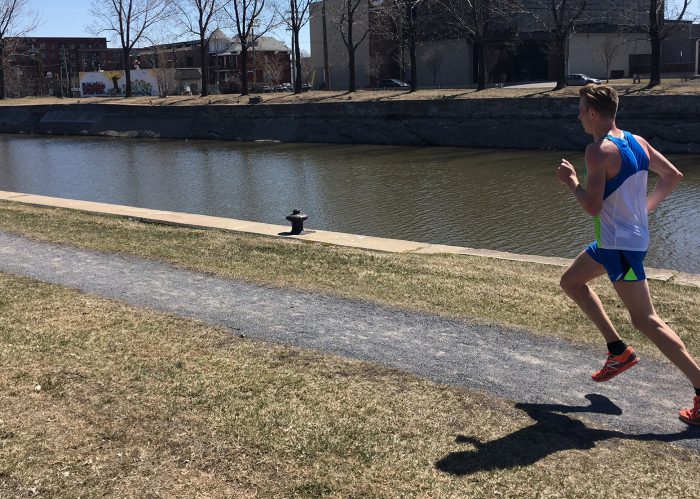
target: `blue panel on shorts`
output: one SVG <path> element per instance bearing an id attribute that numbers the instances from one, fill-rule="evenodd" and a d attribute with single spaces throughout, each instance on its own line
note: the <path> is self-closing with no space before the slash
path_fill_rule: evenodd
<path id="1" fill-rule="evenodd" d="M 646 251 L 631 251 L 611 249 L 603 249 L 598 247 L 597 242 L 594 242 L 586 248 L 586 253 L 590 255 L 594 260 L 602 265 L 606 269 L 609 278 L 613 283 L 621 280 L 627 282 L 644 281 L 646 278 L 643 262 L 646 255 Z"/>

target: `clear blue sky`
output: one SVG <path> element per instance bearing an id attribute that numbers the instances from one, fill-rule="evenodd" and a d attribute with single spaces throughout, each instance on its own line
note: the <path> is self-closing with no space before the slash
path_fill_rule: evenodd
<path id="1" fill-rule="evenodd" d="M 93 22 L 91 16 L 89 7 L 92 0 L 30 0 L 33 9 L 39 13 L 42 21 L 40 26 L 33 32 L 34 36 L 58 37 L 79 36 L 93 36 L 84 28 Z M 308 23 L 300 37 L 302 50 L 310 51 L 308 28 Z M 288 32 L 281 30 L 273 35 L 284 40 L 289 47 L 291 43 Z M 696 5 L 690 5 L 696 14 L 700 14 L 700 8 Z M 116 47 L 116 44 L 108 41 L 110 47 Z"/>
<path id="2" fill-rule="evenodd" d="M 72 36 L 85 37 L 95 36 L 86 30 L 86 26 L 92 24 L 93 20 L 90 11 L 91 0 L 30 0 L 31 8 L 38 13 L 41 19 L 39 27 L 32 32 L 32 36 L 47 37 L 68 37 Z M 308 27 L 305 27 L 300 38 L 300 49 L 310 51 L 309 42 Z M 277 38 L 283 39 L 289 47 L 291 43 L 290 34 L 283 29 L 273 35 Z M 108 33 L 100 36 L 108 37 L 108 46 L 115 48 L 119 46 L 114 42 L 110 42 Z"/>

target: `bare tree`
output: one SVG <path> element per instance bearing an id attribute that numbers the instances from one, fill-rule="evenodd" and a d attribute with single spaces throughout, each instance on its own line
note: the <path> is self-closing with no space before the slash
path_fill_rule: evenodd
<path id="1" fill-rule="evenodd" d="M 126 78 L 125 97 L 132 97 L 130 69 L 130 53 L 135 46 L 153 26 L 169 17 L 172 12 L 172 0 L 92 0 L 91 12 L 95 18 L 95 24 L 87 28 L 95 34 L 112 33 L 114 37 L 118 38 L 121 44 L 123 62 L 125 69 Z"/>
<path id="2" fill-rule="evenodd" d="M 285 60 L 275 54 L 266 54 L 262 61 L 263 80 L 265 84 L 273 86 L 279 85 L 282 81 L 285 69 L 289 67 L 289 62 L 288 58 Z"/>
<path id="3" fill-rule="evenodd" d="M 520 0 L 440 0 L 447 13 L 446 24 L 450 33 L 464 39 L 474 47 L 477 64 L 477 90 L 485 90 L 487 79 L 486 48 L 494 40 L 494 25 L 505 18 L 510 17 L 522 11 Z"/>
<path id="4" fill-rule="evenodd" d="M 300 30 L 309 22 L 309 13 L 311 0 L 289 0 L 289 10 L 283 13 L 279 12 L 280 17 L 282 21 L 292 33 L 292 56 L 294 63 L 294 93 L 299 94 L 302 90 L 302 76 L 301 53 L 299 39 Z"/>
<path id="5" fill-rule="evenodd" d="M 267 0 L 231 0 L 226 4 L 225 11 L 233 22 L 241 47 L 241 95 L 249 95 L 249 84 L 247 67 L 248 63 L 247 58 L 248 50 L 256 45 L 259 39 L 276 26 L 276 17 L 272 8 L 267 4 Z"/>
<path id="6" fill-rule="evenodd" d="M 624 27 L 642 31 L 647 34 L 650 42 L 651 53 L 650 76 L 647 88 L 651 88 L 660 84 L 661 64 L 661 46 L 663 41 L 679 30 L 693 0 L 678 0 L 674 2 L 668 2 L 664 0 L 648 0 L 648 23 L 634 17 L 628 12 L 618 10 L 619 21 Z"/>
<path id="7" fill-rule="evenodd" d="M 373 81 L 378 80 L 381 75 L 381 70 L 385 62 L 384 57 L 381 53 L 375 53 L 370 56 L 367 66 L 367 70 L 370 77 Z"/>
<path id="8" fill-rule="evenodd" d="M 302 65 L 302 82 L 306 84 L 311 84 L 311 80 L 314 73 L 314 67 L 311 61 L 310 56 L 304 57 L 302 55 L 301 67 Z"/>
<path id="9" fill-rule="evenodd" d="M 424 40 L 424 29 L 429 22 L 428 15 L 419 16 L 419 11 L 423 5 L 427 3 L 427 0 L 386 0 L 380 5 L 381 20 L 375 24 L 375 29 L 379 30 L 382 36 L 392 39 L 397 45 L 399 50 L 397 58 L 401 68 L 407 62 L 410 67 L 410 89 L 413 93 L 417 88 L 417 66 L 416 51 L 418 44 Z"/>
<path id="10" fill-rule="evenodd" d="M 366 0 L 340 0 L 337 7 L 331 15 L 333 22 L 338 28 L 344 45 L 347 51 L 347 58 L 349 79 L 348 86 L 349 92 L 356 92 L 356 78 L 355 55 L 357 48 L 364 42 L 367 37 L 369 32 L 367 2 Z"/>
<path id="11" fill-rule="evenodd" d="M 214 30 L 219 14 L 222 9 L 224 0 L 176 0 L 175 6 L 179 23 L 189 32 L 199 37 L 200 45 L 200 49 L 201 89 L 201 96 L 204 97 L 208 96 L 208 74 L 207 67 L 208 53 L 207 49 L 209 37 Z"/>
<path id="12" fill-rule="evenodd" d="M 39 23 L 38 15 L 29 9 L 30 0 L 0 0 L 0 99 L 5 99 L 6 95 L 5 82 L 5 73 L 8 66 L 8 60 L 13 51 L 10 40 L 19 37 L 24 36 L 36 28 Z"/>
<path id="13" fill-rule="evenodd" d="M 173 51 L 170 55 L 166 45 L 163 44 L 153 43 L 148 52 L 141 53 L 139 57 L 145 67 L 150 67 L 154 70 L 158 84 L 160 97 L 165 97 L 176 91 L 177 87 L 176 76 L 176 63 Z"/>
<path id="14" fill-rule="evenodd" d="M 444 51 L 442 46 L 433 46 L 426 50 L 423 56 L 423 61 L 428 67 L 433 77 L 433 86 L 438 84 L 439 75 L 441 67 L 444 61 Z"/>
<path id="15" fill-rule="evenodd" d="M 588 6 L 588 0 L 534 0 L 533 4 L 534 8 L 529 12 L 543 28 L 551 34 L 549 45 L 550 56 L 554 57 L 554 65 L 555 77 L 557 81 L 554 90 L 558 90 L 567 87 L 566 78 L 569 40 L 576 24 L 581 20 Z"/>
<path id="16" fill-rule="evenodd" d="M 610 74 L 610 69 L 613 60 L 617 52 L 621 45 L 621 43 L 616 41 L 610 37 L 606 37 L 601 43 L 598 47 L 597 54 L 601 61 L 605 62 L 606 68 L 606 82 L 609 82 Z"/>

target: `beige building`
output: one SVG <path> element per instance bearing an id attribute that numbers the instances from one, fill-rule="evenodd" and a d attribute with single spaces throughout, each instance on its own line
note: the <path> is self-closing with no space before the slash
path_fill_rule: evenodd
<path id="1" fill-rule="evenodd" d="M 569 73 L 583 73 L 601 79 L 607 79 L 613 77 L 631 77 L 630 56 L 645 54 L 650 54 L 650 44 L 644 33 L 573 33 L 569 43 Z M 610 63 L 609 72 L 607 66 L 608 59 Z"/>
<path id="2" fill-rule="evenodd" d="M 614 22 L 633 22 L 643 25 L 647 16 L 648 0 L 594 0 L 589 0 L 586 14 L 577 25 L 569 43 L 568 73 L 583 73 L 603 79 L 629 77 L 634 73 L 648 73 L 650 46 L 646 35 L 638 27 L 635 34 L 627 32 Z M 517 32 L 517 43 L 504 43 L 490 45 L 487 49 L 486 63 L 489 82 L 498 82 L 504 77 L 508 82 L 546 80 L 553 78 L 553 64 L 547 49 L 549 34 L 540 20 L 549 15 L 541 0 L 524 0 L 525 7 L 533 14 L 521 14 L 506 22 L 513 34 Z M 465 87 L 475 84 L 475 59 L 473 46 L 461 39 L 439 39 L 422 42 L 417 49 L 417 74 L 419 87 Z M 411 68 L 398 62 L 401 58 L 400 50 L 390 42 L 372 39 L 368 36 L 357 50 L 355 63 L 357 88 L 361 88 L 378 79 L 395 78 L 408 80 Z M 339 25 L 339 9 L 344 0 L 325 0 L 328 61 L 331 89 L 348 89 L 347 51 L 341 37 Z M 683 33 L 666 41 L 662 50 L 662 73 L 687 72 L 696 59 L 698 31 L 690 25 Z M 310 21 L 311 60 L 313 67 L 313 88 L 322 88 L 324 68 L 322 14 L 323 0 L 311 4 Z M 373 22 L 373 6 L 385 0 L 368 0 L 362 6 L 355 29 L 355 36 L 363 36 L 368 24 Z"/>
<path id="3" fill-rule="evenodd" d="M 330 89 L 347 89 L 349 85 L 348 51 L 341 35 L 341 0 L 326 0 L 326 25 Z M 372 69 L 370 65 L 369 36 L 365 34 L 368 28 L 369 3 L 363 3 L 358 10 L 353 30 L 353 36 L 356 41 L 365 36 L 355 52 L 356 88 L 362 88 L 369 85 Z M 310 4 L 310 39 L 311 61 L 313 68 L 311 83 L 312 88 L 320 88 L 324 83 L 323 15 L 322 17 L 323 2 L 319 1 Z"/>

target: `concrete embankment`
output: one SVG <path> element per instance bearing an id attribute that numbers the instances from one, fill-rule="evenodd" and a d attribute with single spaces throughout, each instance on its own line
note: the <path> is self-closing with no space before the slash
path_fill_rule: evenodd
<path id="1" fill-rule="evenodd" d="M 15 133 L 230 140 L 244 141 L 267 140 L 286 142 L 372 144 L 387 145 L 473 147 L 486 148 L 577 150 L 590 142 L 577 121 L 578 98 L 519 98 L 412 101 L 243 105 L 223 106 L 141 106 L 87 103 L 63 105 L 9 106 L 0 108 L 0 132 Z M 618 119 L 618 125 L 649 138 L 654 145 L 666 153 L 700 154 L 700 95 L 624 97 Z"/>
<path id="2" fill-rule="evenodd" d="M 368 250 L 399 253 L 436 254 L 458 254 L 565 267 L 570 265 L 573 259 L 565 258 L 518 254 L 507 252 L 384 238 L 319 230 L 305 230 L 302 234 L 294 236 L 284 235 L 291 228 L 284 226 L 204 215 L 175 212 L 103 203 L 12 192 L 0 191 L 0 200 L 16 202 L 39 206 L 62 208 L 123 217 L 151 222 L 209 229 L 219 229 L 270 236 L 290 237 L 309 242 L 336 245 Z M 700 287 L 700 275 L 685 273 L 674 270 L 646 268 L 648 279 L 666 281 L 680 285 Z"/>

